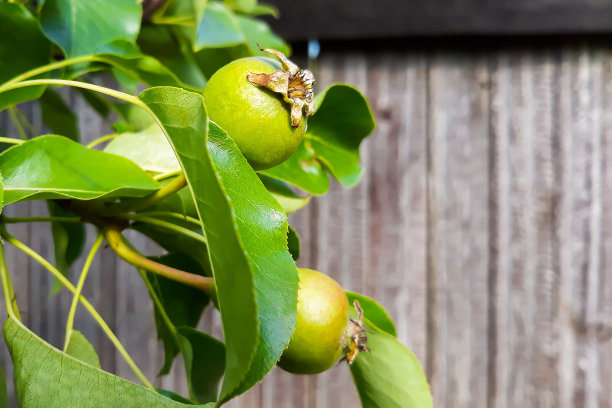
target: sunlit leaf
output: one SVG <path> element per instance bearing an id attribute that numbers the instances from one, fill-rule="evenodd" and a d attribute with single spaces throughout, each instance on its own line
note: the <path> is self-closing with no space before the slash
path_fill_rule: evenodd
<path id="1" fill-rule="evenodd" d="M 177 408 L 194 406 L 174 401 L 142 386 L 130 382 L 85 363 L 53 347 L 42 340 L 20 323 L 9 317 L 4 326 L 4 336 L 14 364 L 15 385 L 20 408 L 62 407 L 97 408 L 140 408 L 144 406 L 160 408 Z"/>
<path id="2" fill-rule="evenodd" d="M 118 40 L 134 42 L 139 31 L 142 12 L 142 7 L 134 0 L 108 0 L 96 2 L 77 0 L 46 0 L 42 8 L 40 17 L 43 30 L 46 35 L 61 48 L 69 58 L 108 51 L 108 47 Z"/>
<path id="3" fill-rule="evenodd" d="M 159 184 L 134 163 L 122 157 L 89 149 L 67 138 L 53 135 L 39 137 L 13 147 L 0 154 L 0 165 L 4 179 L 4 194 L 5 204 L 26 200 L 64 198 L 89 199 L 101 197 L 134 196 L 143 196 L 149 194 L 159 188 Z"/>
<path id="4" fill-rule="evenodd" d="M 355 292 L 345 291 L 351 305 L 356 300 L 358 301 L 364 313 L 364 317 L 374 324 L 380 329 L 393 336 L 397 336 L 395 325 L 392 319 L 382 305 L 381 305 L 375 300 L 367 296 L 356 293 Z"/>
<path id="5" fill-rule="evenodd" d="M 291 49 L 287 43 L 273 32 L 267 23 L 261 20 L 238 15 L 236 18 L 244 35 L 246 43 L 253 55 L 262 55 L 269 56 L 269 54 L 260 51 L 257 45 L 258 44 L 263 48 L 271 48 L 279 51 L 288 56 L 291 54 Z"/>
<path id="6" fill-rule="evenodd" d="M 98 356 L 94 348 L 81 332 L 73 330 L 70 339 L 66 353 L 71 356 L 85 363 L 97 368 L 101 368 Z"/>
<path id="7" fill-rule="evenodd" d="M 245 41 L 245 37 L 237 19 L 231 11 L 226 6 L 221 3 L 211 1 L 206 6 L 202 18 L 198 24 L 197 29 L 196 36 L 193 43 L 194 51 L 197 51 L 203 48 L 214 48 L 225 47 L 239 44 Z"/>
<path id="8" fill-rule="evenodd" d="M 269 192 L 282 206 L 286 214 L 290 214 L 304 207 L 310 200 L 311 196 L 302 197 L 298 195 L 285 183 L 277 179 L 260 174 L 260 178 Z"/>

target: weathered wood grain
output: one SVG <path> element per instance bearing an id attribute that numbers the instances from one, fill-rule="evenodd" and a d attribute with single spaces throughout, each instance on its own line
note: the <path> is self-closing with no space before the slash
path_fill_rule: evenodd
<path id="1" fill-rule="evenodd" d="M 488 119 L 489 110 L 488 65 L 484 55 L 464 55 L 452 53 L 441 53 L 432 55 L 429 68 L 428 139 L 428 189 L 429 193 L 428 246 L 428 295 L 429 319 L 427 367 L 430 375 L 435 405 L 462 408 L 486 406 L 487 391 L 488 335 L 489 201 L 489 158 Z"/>
<path id="2" fill-rule="evenodd" d="M 315 67 L 321 89 L 334 81 L 356 84 L 368 97 L 377 118 L 377 130 L 361 149 L 365 168 L 362 184 L 347 191 L 334 183 L 328 195 L 313 199 L 307 208 L 289 217 L 302 239 L 302 258 L 298 264 L 326 271 L 347 288 L 378 298 L 397 322 L 399 338 L 411 347 L 428 370 L 436 407 L 536 408 L 542 407 L 612 408 L 612 160 L 612 49 L 604 45 L 584 43 L 460 50 L 438 49 L 366 53 L 325 50 Z M 84 293 L 96 306 L 147 376 L 163 387 L 187 393 L 181 359 L 177 360 L 170 375 L 156 379 L 162 358 L 155 336 L 152 307 L 136 271 L 104 248 L 96 257 Z M 295 376 L 276 369 L 258 386 L 226 405 L 231 408 L 352 408 L 360 405 L 346 366 L 338 366 L 322 376 Z M 45 270 L 9 246 L 7 257 L 26 324 L 54 344 L 62 344 L 69 294 L 47 296 L 53 281 Z M 103 367 L 133 380 L 133 375 L 89 316 L 79 309 L 75 326 L 84 332 L 100 354 Z M 84 141 L 109 132 L 109 124 L 98 118 L 76 93 L 61 91 L 78 113 Z M 50 259 L 54 259 L 48 224 L 10 225 L 11 232 Z M 24 216 L 47 211 L 41 203 L 25 203 L 6 207 L 6 215 Z M 222 338 L 218 313 L 209 307 L 199 327 Z M 150 254 L 160 250 L 144 238 L 129 232 L 131 241 Z M 24 105 L 23 112 L 40 128 L 36 105 Z M 0 114 L 0 127 L 11 136 L 18 136 L 5 114 Z M 0 362 L 10 376 L 11 370 L 5 347 L 0 348 Z M 84 262 L 81 258 L 72 269 L 73 281 Z M 94 239 L 90 228 L 87 248 Z"/>

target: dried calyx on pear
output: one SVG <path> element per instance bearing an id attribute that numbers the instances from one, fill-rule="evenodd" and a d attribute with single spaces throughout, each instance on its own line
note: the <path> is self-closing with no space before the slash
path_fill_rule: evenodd
<path id="1" fill-rule="evenodd" d="M 283 53 L 273 49 L 263 49 L 258 45 L 260 50 L 275 55 L 281 62 L 283 70 L 278 70 L 272 73 L 248 73 L 247 76 L 248 81 L 255 85 L 265 87 L 277 93 L 283 94 L 284 100 L 291 104 L 291 120 L 293 128 L 299 126 L 305 107 L 306 109 L 306 116 L 313 116 L 315 111 L 313 85 L 316 81 L 312 72 L 306 69 L 301 69 L 287 58 Z"/>

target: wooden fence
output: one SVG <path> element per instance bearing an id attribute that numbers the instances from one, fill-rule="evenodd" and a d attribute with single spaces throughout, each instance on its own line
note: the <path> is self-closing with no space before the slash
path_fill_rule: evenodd
<path id="1" fill-rule="evenodd" d="M 313 200 L 309 207 L 289 218 L 302 237 L 302 265 L 328 272 L 346 288 L 378 298 L 396 321 L 400 339 L 414 350 L 430 377 L 436 408 L 612 407 L 612 98 L 612 47 L 587 42 L 537 46 L 488 46 L 477 49 L 422 48 L 414 50 L 323 52 L 317 66 L 320 87 L 338 81 L 355 84 L 368 95 L 377 118 L 377 131 L 361 150 L 366 172 L 360 186 L 347 191 L 334 185 L 328 195 Z M 146 374 L 153 379 L 161 364 L 161 348 L 155 339 L 152 306 L 137 272 L 105 250 L 97 257 L 84 294 L 94 302 Z M 347 369 L 340 365 L 320 376 L 294 376 L 275 369 L 261 384 L 227 406 L 277 408 L 352 408 L 360 406 Z M 44 270 L 18 252 L 10 249 L 8 256 L 27 325 L 52 343 L 61 345 L 69 295 L 48 296 L 52 281 Z M 131 372 L 93 322 L 82 310 L 76 324 L 96 346 L 104 368 L 131 379 Z M 46 225 L 13 225 L 10 230 L 50 259 L 53 251 Z M 86 141 L 109 129 L 76 95 L 70 94 Z M 157 381 L 160 386 L 186 392 L 178 361 L 172 375 Z M 46 209 L 38 202 L 6 208 L 9 215 L 39 214 Z M 201 327 L 220 335 L 220 326 L 213 310 L 207 310 Z M 10 362 L 4 349 L 0 362 L 10 372 Z M 25 106 L 26 114 L 36 118 L 36 106 Z M 12 134 L 6 115 L 1 125 Z M 138 238 L 139 245 L 155 248 Z"/>

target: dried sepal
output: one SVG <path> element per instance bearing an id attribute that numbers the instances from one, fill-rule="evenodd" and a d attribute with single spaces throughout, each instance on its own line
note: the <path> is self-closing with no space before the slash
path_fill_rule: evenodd
<path id="1" fill-rule="evenodd" d="M 279 70 L 272 73 L 248 73 L 247 78 L 252 84 L 265 87 L 277 93 L 282 94 L 285 100 L 292 105 L 291 114 L 292 126 L 295 127 L 299 126 L 305 107 L 307 116 L 313 116 L 315 111 L 313 85 L 316 81 L 311 71 L 305 69 L 301 69 L 287 58 L 283 53 L 273 49 L 263 49 L 258 45 L 260 50 L 273 54 L 280 60 L 284 70 Z"/>
<path id="2" fill-rule="evenodd" d="M 349 319 L 349 326 L 344 332 L 341 341 L 343 349 L 344 357 L 342 357 L 341 361 L 347 361 L 348 364 L 351 365 L 359 352 L 370 351 L 367 345 L 367 336 L 368 330 L 363 325 L 363 311 L 357 299 L 355 299 L 353 305 L 358 313 L 357 319 Z"/>

